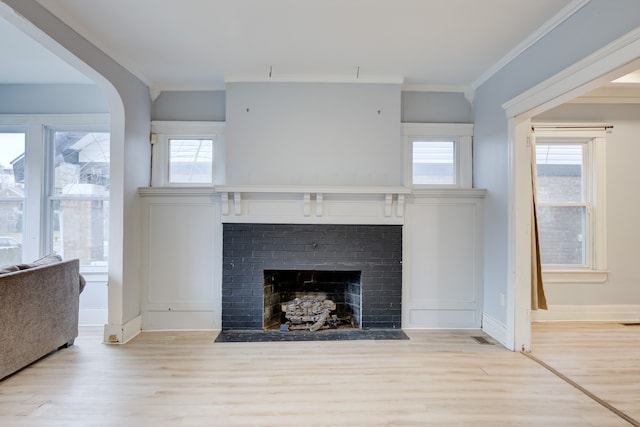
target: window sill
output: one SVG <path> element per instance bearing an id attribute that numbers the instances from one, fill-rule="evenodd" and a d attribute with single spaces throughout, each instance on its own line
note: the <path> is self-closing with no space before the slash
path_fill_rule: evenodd
<path id="1" fill-rule="evenodd" d="M 543 279 L 544 283 L 605 283 L 608 279 L 608 272 L 604 271 L 586 270 L 582 271 L 578 270 L 555 270 L 551 271 L 543 271 Z"/>

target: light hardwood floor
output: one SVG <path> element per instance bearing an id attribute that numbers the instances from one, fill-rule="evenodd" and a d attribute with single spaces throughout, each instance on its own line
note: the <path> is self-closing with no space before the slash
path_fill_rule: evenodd
<path id="1" fill-rule="evenodd" d="M 631 326 L 618 323 L 538 323 L 533 325 L 532 353 L 547 364 L 640 423 L 640 324 Z"/>
<path id="2" fill-rule="evenodd" d="M 480 331 L 406 331 L 411 339 L 403 341 L 357 341 L 246 343 L 213 343 L 214 332 L 145 332 L 124 346 L 100 344 L 101 329 L 81 328 L 81 334 L 73 347 L 55 353 L 0 383 L 0 426 L 334 426 L 630 426 L 627 422 L 592 400 L 529 358 L 496 345 L 479 344 L 470 337 L 481 335 Z M 609 347 L 624 360 L 626 386 L 615 390 L 617 403 L 638 407 L 640 359 L 620 355 L 621 341 L 605 341 L 597 346 L 607 352 Z M 535 351 L 551 359 L 554 353 L 567 354 L 567 343 L 555 336 L 545 341 L 553 331 L 535 326 Z M 570 358 L 552 360 L 568 370 L 581 366 L 579 373 L 590 373 L 593 365 L 572 363 Z M 615 372 L 619 358 L 605 364 Z M 595 382 L 604 387 L 616 384 L 616 380 Z M 639 348 L 638 340 L 625 346 Z"/>

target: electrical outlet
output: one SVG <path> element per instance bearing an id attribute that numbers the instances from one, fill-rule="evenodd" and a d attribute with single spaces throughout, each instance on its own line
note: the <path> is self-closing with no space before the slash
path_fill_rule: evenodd
<path id="1" fill-rule="evenodd" d="M 505 295 L 504 293 L 500 293 L 500 306 L 505 306 L 506 301 L 505 300 Z"/>
<path id="2" fill-rule="evenodd" d="M 117 343 L 119 342 L 118 339 L 117 335 L 109 335 L 109 343 Z"/>

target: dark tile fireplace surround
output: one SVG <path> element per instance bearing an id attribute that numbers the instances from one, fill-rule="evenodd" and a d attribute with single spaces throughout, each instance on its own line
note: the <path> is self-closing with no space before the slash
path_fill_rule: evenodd
<path id="1" fill-rule="evenodd" d="M 328 292 L 336 294 L 335 282 L 341 280 L 349 282 L 345 287 L 347 293 L 345 306 L 349 307 L 356 319 L 355 326 L 365 329 L 401 329 L 402 255 L 402 225 L 336 225 L 314 224 L 242 224 L 228 223 L 223 225 L 222 330 L 258 330 L 267 329 L 277 322 L 265 306 L 273 303 L 265 304 L 265 294 L 270 301 L 278 297 L 270 294 L 274 288 L 273 277 L 291 278 L 297 276 L 315 281 L 317 277 L 330 277 L 326 282 L 332 284 Z M 291 284 L 286 284 L 286 291 L 281 298 L 288 298 L 292 293 Z M 360 279 L 358 284 L 353 281 L 354 277 Z M 328 291 L 320 287 L 314 290 Z M 346 274 L 350 280 L 343 279 Z"/>

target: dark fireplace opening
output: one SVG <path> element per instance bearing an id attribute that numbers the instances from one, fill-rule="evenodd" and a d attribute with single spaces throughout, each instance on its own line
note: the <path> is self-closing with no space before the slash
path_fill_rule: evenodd
<path id="1" fill-rule="evenodd" d="M 286 270 L 264 270 L 263 303 L 263 330 L 313 330 L 333 328 L 348 329 L 359 329 L 361 324 L 362 310 L 362 296 L 361 271 Z M 306 313 L 293 313 L 292 307 L 298 307 L 306 302 Z M 315 307 L 316 311 L 310 310 L 311 306 Z M 320 316 L 321 311 L 325 314 Z"/>

